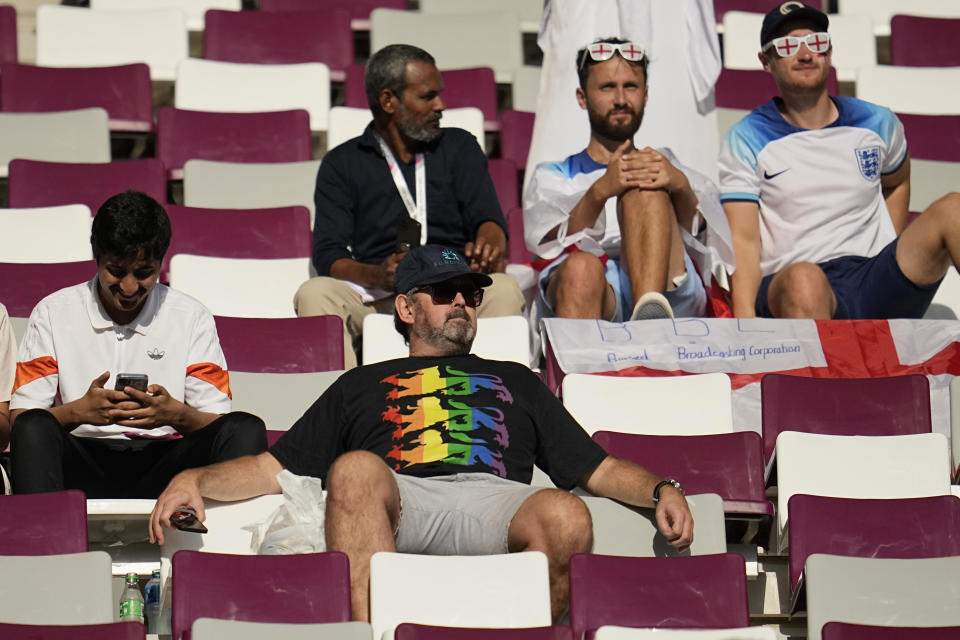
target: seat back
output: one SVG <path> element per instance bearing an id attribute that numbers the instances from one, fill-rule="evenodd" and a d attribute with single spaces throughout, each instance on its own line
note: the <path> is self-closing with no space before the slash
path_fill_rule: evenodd
<path id="1" fill-rule="evenodd" d="M 898 113 L 937 115 L 960 115 L 960 67 L 911 67 L 884 65 L 858 68 L 856 80 L 856 98 L 883 105 Z"/>
<path id="2" fill-rule="evenodd" d="M 376 8 L 388 8 L 402 10 L 407 9 L 407 0 L 323 0 L 319 2 L 315 0 L 261 0 L 259 4 L 261 12 L 297 11 L 314 10 L 320 4 L 326 9 L 346 9 L 349 13 L 355 29 L 362 30 L 369 29 L 369 22 L 370 12 Z"/>
<path id="3" fill-rule="evenodd" d="M 893 435 L 929 433 L 932 429 L 929 382 L 924 375 L 914 375 L 868 378 L 816 378 L 778 374 L 766 374 L 761 381 L 761 415 L 765 461 L 770 462 L 780 433 L 787 430 L 836 435 Z"/>
<path id="4" fill-rule="evenodd" d="M 441 70 L 444 87 L 441 95 L 448 110 L 466 107 L 472 107 L 479 108 L 483 115 L 484 129 L 488 131 L 500 130 L 500 123 L 498 109 L 497 89 L 493 69 L 489 67 L 472 67 L 474 68 L 445 69 Z M 366 105 L 365 98 L 363 104 L 358 106 Z M 361 82 L 364 76 L 360 74 Z"/>
<path id="5" fill-rule="evenodd" d="M 114 621 L 116 606 L 111 584 L 111 557 L 104 551 L 48 555 L 0 555 L 0 623 L 69 625 L 106 624 Z M 56 606 L 51 606 L 51 599 L 56 593 Z"/>
<path id="6" fill-rule="evenodd" d="M 271 434 L 276 434 L 274 440 L 297 421 L 320 395 L 339 378 L 343 371 L 339 370 L 302 373 L 258 373 L 233 370 L 231 365 L 230 382 L 234 411 L 245 411 L 261 417 L 268 427 L 268 445 L 272 445 Z M 226 355 L 228 363 L 231 364 L 230 355 Z"/>
<path id="7" fill-rule="evenodd" d="M 526 111 L 510 110 L 504 110 L 501 114 L 501 157 L 512 161 L 523 172 L 526 167 L 528 154 L 532 139 L 535 113 Z"/>
<path id="8" fill-rule="evenodd" d="M 191 634 L 192 640 L 221 640 L 225 638 L 232 640 L 261 640 L 266 637 L 275 640 L 373 640 L 371 625 L 366 622 L 300 623 L 258 622 L 209 618 L 199 618 L 194 621 Z"/>
<path id="9" fill-rule="evenodd" d="M 370 13 L 370 49 L 373 53 L 392 43 L 404 42 L 418 46 L 430 52 L 435 58 L 440 69 L 488 66 L 493 68 L 498 82 L 509 83 L 512 79 L 512 71 L 523 64 L 522 39 L 519 16 L 512 11 L 488 11 L 470 14 L 468 19 L 458 14 L 436 14 L 380 8 Z M 470 46 L 464 46 L 464 42 L 470 42 Z"/>
<path id="10" fill-rule="evenodd" d="M 0 262 L 0 299 L 6 307 L 11 318 L 28 318 L 33 309 L 39 301 L 48 295 L 62 288 L 80 283 L 93 277 L 97 270 L 96 264 L 92 259 L 87 261 L 48 263 L 18 263 Z"/>
<path id="11" fill-rule="evenodd" d="M 536 256 L 527 248 L 524 240 L 523 211 L 520 205 L 509 209 L 505 209 L 509 232 L 507 251 L 507 259 L 510 264 L 522 264 L 529 263 L 536 259 Z"/>
<path id="12" fill-rule="evenodd" d="M 8 5 L 0 5 L 0 63 L 16 63 L 18 58 L 17 39 L 17 19 L 15 7 Z"/>
<path id="13" fill-rule="evenodd" d="M 372 116 L 368 107 L 344 107 L 336 106 L 331 108 L 329 115 L 329 125 L 326 140 L 326 151 L 330 150 L 349 140 L 362 134 L 367 125 L 371 122 Z"/>
<path id="14" fill-rule="evenodd" d="M 205 27 L 204 14 L 209 10 L 216 9 L 240 11 L 242 4 L 242 0 L 90 0 L 90 8 L 101 9 L 131 9 L 135 10 L 178 9 L 184 13 L 187 28 L 191 31 L 203 31 Z"/>
<path id="15" fill-rule="evenodd" d="M 16 159 L 9 164 L 9 201 L 11 207 L 46 207 L 60 205 L 85 204 L 94 215 L 108 198 L 129 189 L 143 192 L 162 204 L 166 199 L 166 180 L 164 168 L 159 159 L 147 159 L 100 163 L 85 163 L 47 162 Z"/>
<path id="16" fill-rule="evenodd" d="M 285 12 L 211 10 L 207 12 L 204 33 L 204 57 L 209 60 L 242 63 L 290 64 L 312 62 L 324 63 L 330 69 L 331 79 L 339 81 L 344 80 L 346 69 L 354 62 L 354 46 L 349 13 L 346 9 L 326 9 L 318 6 L 316 10 Z M 316 35 L 320 33 L 325 34 L 321 39 Z"/>
<path id="17" fill-rule="evenodd" d="M 16 158 L 62 162 L 109 162 L 111 158 L 107 112 L 98 107 L 67 111 L 44 113 L 0 113 L 0 177 L 7 177 L 9 162 Z"/>
<path id="18" fill-rule="evenodd" d="M 592 438 L 611 455 L 632 461 L 659 476 L 678 480 L 688 494 L 715 493 L 722 497 L 727 513 L 736 513 L 773 516 L 773 506 L 765 497 L 764 469 L 761 436 L 753 431 L 705 435 L 679 436 L 630 434 L 608 431 L 595 431 Z"/>
<path id="19" fill-rule="evenodd" d="M 471 352 L 487 359 L 512 361 L 529 366 L 530 353 L 529 328 L 524 316 L 478 317 L 478 328 Z M 409 355 L 409 350 L 400 334 L 395 330 L 391 314 L 369 314 L 363 320 L 363 364 L 371 364 Z"/>
<path id="20" fill-rule="evenodd" d="M 549 582 L 546 556 L 538 551 L 479 556 L 439 556 L 386 552 L 373 553 L 370 564 L 370 600 L 371 622 L 376 639 L 403 622 L 462 627 L 525 627 L 546 626 L 551 624 Z"/>
<path id="21" fill-rule="evenodd" d="M 191 207 L 200 207 L 234 209 L 267 208 L 299 205 L 309 208 L 312 229 L 315 207 L 313 199 L 320 160 L 312 160 L 300 162 L 250 163 L 221 162 L 205 160 L 188 160 L 184 166 L 183 175 L 184 205 Z"/>
<path id="22" fill-rule="evenodd" d="M 0 623 L 0 637 L 15 640 L 143 640 L 145 636 L 145 629 L 143 624 L 138 622 L 119 622 L 115 623 L 75 625 L 35 624 L 24 625 Z"/>
<path id="23" fill-rule="evenodd" d="M 834 498 L 801 494 L 795 494 L 789 500 L 791 540 L 789 566 L 791 589 L 796 589 L 807 557 L 815 553 L 827 553 L 846 556 L 897 558 L 941 557 L 955 555 L 960 556 L 960 499 L 951 495 L 918 498 L 876 499 Z"/>
<path id="24" fill-rule="evenodd" d="M 488 169 L 496 191 L 502 210 L 506 212 L 520 206 L 519 193 L 518 173 L 517 168 L 512 161 L 498 158 L 488 160 Z"/>
<path id="25" fill-rule="evenodd" d="M 92 217 L 87 206 L 80 204 L 52 207 L 17 209 L 0 209 L 0 238 L 4 239 L 0 252 L 0 261 L 28 263 L 75 262 L 93 259 L 90 239 Z"/>
<path id="26" fill-rule="evenodd" d="M 42 555 L 80 553 L 88 551 L 86 498 L 81 491 L 70 490 L 46 493 L 17 495 L 0 495 L 0 555 Z"/>
<path id="27" fill-rule="evenodd" d="M 511 105 L 513 109 L 528 112 L 533 112 L 537 110 L 541 80 L 541 66 L 524 65 L 514 70 L 511 86 L 511 94 L 512 98 Z"/>
<path id="28" fill-rule="evenodd" d="M 741 555 L 734 553 L 684 557 L 656 558 L 641 558 L 577 553 L 570 558 L 570 621 L 575 637 L 604 625 L 616 625 L 638 627 L 692 628 L 746 627 L 749 621 L 744 560 Z"/>
<path id="29" fill-rule="evenodd" d="M 344 365 L 343 358 L 343 321 L 337 316 L 328 315 L 296 318 L 251 318 L 219 316 L 215 318 L 220 342 L 231 372 L 296 373 L 342 370 Z"/>
<path id="30" fill-rule="evenodd" d="M 149 67 L 142 63 L 117 66 L 70 68 L 42 67 L 9 63 L 0 66 L 0 75 L 4 79 L 0 86 L 0 103 L 6 112 L 41 112 L 60 111 L 102 106 L 108 113 L 110 130 L 119 131 L 152 131 L 153 125 L 152 89 Z"/>
<path id="31" fill-rule="evenodd" d="M 311 131 L 323 131 L 327 129 L 330 106 L 330 74 L 327 65 L 317 62 L 290 64 L 252 64 L 190 58 L 178 64 L 175 92 L 175 106 L 179 109 L 227 113 L 272 112 L 299 109 L 308 111 Z"/>
<path id="32" fill-rule="evenodd" d="M 202 159 L 232 162 L 296 162 L 312 160 L 312 145 L 310 133 L 310 117 L 306 110 L 299 109 L 288 111 L 253 113 L 214 113 L 162 107 L 157 115 L 157 156 L 167 169 L 169 178 L 182 179 L 184 162 L 191 159 Z"/>
<path id="33" fill-rule="evenodd" d="M 891 626 L 887 627 L 836 622 L 829 622 L 822 627 L 822 640 L 950 640 L 960 635 L 960 626 L 946 627 L 909 627 Z"/>
<path id="34" fill-rule="evenodd" d="M 960 27 L 960 18 L 938 18 L 909 15 L 893 15 L 890 25 L 890 63 L 899 66 L 960 66 L 960 46 L 954 37 Z"/>
<path id="35" fill-rule="evenodd" d="M 483 113 L 479 108 L 473 107 L 461 107 L 454 109 L 448 109 L 443 112 L 443 118 L 441 123 L 443 127 L 454 127 L 463 129 L 474 135 L 481 149 L 486 152 L 485 136 L 484 131 L 484 117 Z"/>
<path id="36" fill-rule="evenodd" d="M 609 626 L 604 626 L 599 628 L 594 636 L 594 640 L 777 640 L 778 636 L 773 628 L 756 626 L 729 629 L 699 630 L 638 629 L 629 627 Z"/>
<path id="37" fill-rule="evenodd" d="M 514 629 L 506 628 L 472 628 L 437 626 L 407 623 L 398 625 L 393 636 L 395 640 L 446 640 L 451 637 L 461 640 L 574 640 L 571 629 L 566 626 L 535 627 Z"/>
<path id="38" fill-rule="evenodd" d="M 300 285 L 310 277 L 310 258 L 253 259 L 216 257 L 203 255 L 177 254 L 172 257 L 170 263 L 170 285 L 197 298 L 215 315 L 262 318 L 291 318 L 296 316 L 293 302 L 295 294 Z"/>
<path id="39" fill-rule="evenodd" d="M 886 436 L 861 436 L 829 435 L 784 431 L 778 436 L 776 449 L 778 496 L 777 512 L 780 549 L 786 548 L 790 498 L 796 494 L 854 498 L 910 498 L 946 495 L 950 493 L 950 456 L 946 438 L 938 433 Z"/>
<path id="40" fill-rule="evenodd" d="M 36 9 L 37 64 L 46 67 L 82 67 L 145 63 L 150 69 L 150 76 L 153 80 L 174 81 L 177 64 L 188 56 L 188 36 L 184 12 L 177 8 L 129 9 L 87 8 L 50 5 L 45 4 Z M 121 0 L 125 6 L 130 4 Z"/>
<path id="41" fill-rule="evenodd" d="M 863 558 L 824 554 L 815 554 L 808 557 L 805 568 L 807 596 L 807 637 L 811 640 L 821 640 L 822 627 L 829 621 L 888 626 L 960 626 L 960 580 L 960 556 L 913 559 Z"/>
<path id="42" fill-rule="evenodd" d="M 174 554 L 172 562 L 173 597 L 171 626 L 173 637 L 190 640 L 190 630 L 195 620 L 201 617 L 208 617 L 265 622 L 305 623 L 346 622 L 351 621 L 349 568 L 346 554 L 335 552 L 290 555 L 237 555 L 183 550 Z"/>
<path id="43" fill-rule="evenodd" d="M 875 36 L 882 37 L 891 35 L 891 22 L 894 15 L 906 11 L 913 15 L 936 17 L 960 17 L 960 7 L 951 0 L 912 0 L 907 7 L 899 0 L 837 0 L 837 10 L 840 15 L 859 14 L 865 14 L 870 16 L 874 25 Z M 831 15 L 831 27 L 834 19 Z"/>
<path id="44" fill-rule="evenodd" d="M 663 435 L 697 435 L 733 432 L 731 388 L 728 375 L 720 373 L 712 373 L 677 377 L 624 377 L 583 374 L 569 374 L 563 380 L 561 393 L 565 407 L 589 434 L 602 429 L 614 429 L 623 432 Z"/>

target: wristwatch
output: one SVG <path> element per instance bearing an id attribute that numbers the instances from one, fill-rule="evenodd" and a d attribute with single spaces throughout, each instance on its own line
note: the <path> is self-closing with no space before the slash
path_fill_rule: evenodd
<path id="1" fill-rule="evenodd" d="M 683 495 L 685 495 L 681 486 L 677 480 L 671 478 L 667 478 L 660 481 L 655 487 L 653 491 L 653 504 L 657 505 L 660 499 L 660 491 L 664 486 L 671 485 Z"/>

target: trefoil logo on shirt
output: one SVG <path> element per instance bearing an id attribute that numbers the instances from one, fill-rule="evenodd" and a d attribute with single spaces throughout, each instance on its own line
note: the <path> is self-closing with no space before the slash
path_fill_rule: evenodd
<path id="1" fill-rule="evenodd" d="M 164 357 L 165 353 L 164 351 L 160 351 L 158 348 L 154 348 L 152 351 L 148 351 L 147 354 L 150 358 L 154 360 L 158 360 Z"/>
<path id="2" fill-rule="evenodd" d="M 878 144 L 873 146 L 856 148 L 855 153 L 860 171 L 864 178 L 872 182 L 879 176 L 880 162 L 880 148 Z"/>

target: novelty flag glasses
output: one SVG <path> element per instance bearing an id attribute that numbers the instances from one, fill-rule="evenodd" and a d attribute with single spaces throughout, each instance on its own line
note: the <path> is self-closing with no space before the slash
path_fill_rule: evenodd
<path id="1" fill-rule="evenodd" d="M 799 52 L 801 44 L 805 44 L 811 53 L 818 54 L 825 54 L 830 48 L 830 35 L 826 32 L 818 32 L 808 34 L 804 36 L 786 36 L 775 38 L 769 42 L 763 47 L 763 51 L 767 51 L 771 48 L 775 48 L 778 55 L 783 58 L 795 56 Z"/>
<path id="2" fill-rule="evenodd" d="M 641 62 L 644 58 L 644 49 L 639 45 L 632 43 L 621 43 L 599 42 L 591 44 L 587 47 L 581 57 L 579 68 L 582 69 L 588 55 L 593 61 L 600 62 L 610 59 L 617 51 L 626 60 L 633 62 Z"/>

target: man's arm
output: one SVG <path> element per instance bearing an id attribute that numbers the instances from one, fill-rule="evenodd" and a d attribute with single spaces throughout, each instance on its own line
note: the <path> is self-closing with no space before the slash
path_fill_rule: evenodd
<path id="1" fill-rule="evenodd" d="M 639 507 L 653 507 L 653 492 L 660 479 L 634 463 L 608 455 L 600 464 L 582 478 L 580 482 L 581 486 L 594 495 L 610 498 Z M 683 494 L 671 485 L 666 485 L 660 489 L 660 500 L 655 506 L 656 523 L 660 532 L 673 547 L 685 548 L 693 542 L 693 518 Z"/>
<path id="2" fill-rule="evenodd" d="M 174 477 L 158 498 L 149 520 L 149 541 L 164 544 L 163 528 L 170 527 L 170 516 L 181 506 L 193 507 L 199 521 L 205 521 L 204 497 L 222 501 L 235 501 L 267 494 L 281 494 L 281 488 L 275 476 L 284 468 L 268 451 L 255 456 L 247 456 L 216 464 L 184 471 Z"/>
<path id="3" fill-rule="evenodd" d="M 407 254 L 403 253 L 393 253 L 378 264 L 364 264 L 350 258 L 341 258 L 332 263 L 328 274 L 332 277 L 353 282 L 362 286 L 370 288 L 377 288 L 387 291 L 392 291 L 395 270 L 399 262 Z"/>
<path id="4" fill-rule="evenodd" d="M 892 173 L 882 176 L 881 181 L 882 192 L 897 235 L 899 236 L 905 228 L 909 209 L 910 191 L 910 159 L 908 155 L 899 168 Z"/>
<path id="5" fill-rule="evenodd" d="M 725 202 L 723 205 L 731 231 L 737 268 L 731 277 L 733 312 L 736 317 L 747 318 L 755 317 L 755 302 L 762 278 L 760 266 L 760 248 L 759 205 L 754 202 Z"/>

